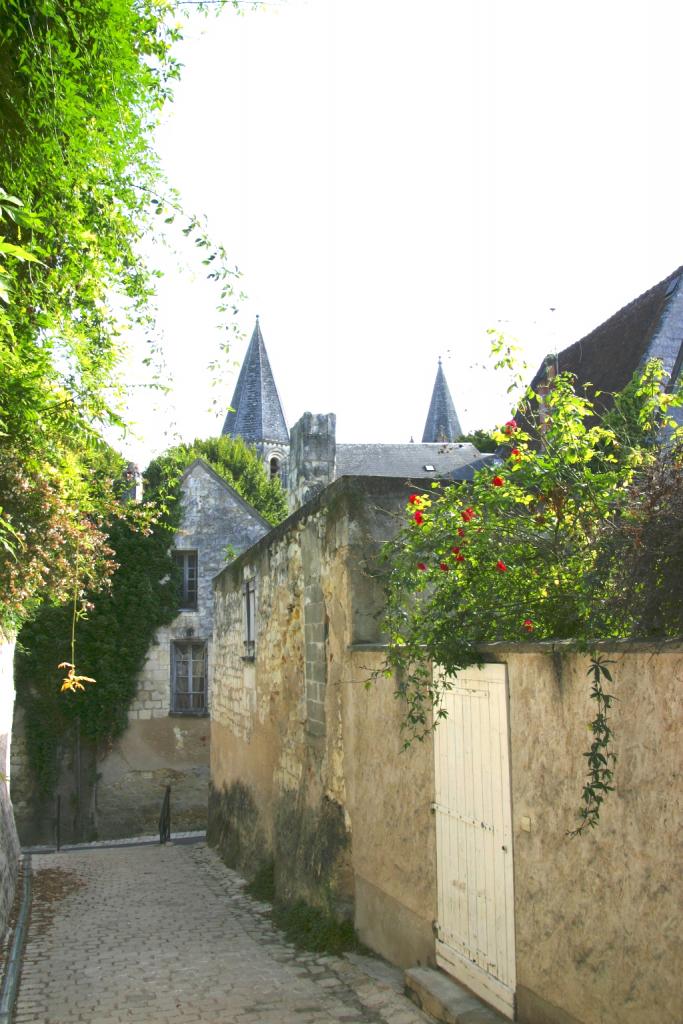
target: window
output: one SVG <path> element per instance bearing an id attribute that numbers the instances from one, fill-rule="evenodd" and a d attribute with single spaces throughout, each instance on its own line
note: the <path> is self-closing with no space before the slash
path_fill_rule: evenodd
<path id="1" fill-rule="evenodd" d="M 198 564 L 197 551 L 189 550 L 176 550 L 173 554 L 174 561 L 181 573 L 181 592 L 180 607 L 184 609 L 197 609 L 197 594 Z"/>
<path id="2" fill-rule="evenodd" d="M 256 617 L 255 584 L 255 578 L 253 577 L 244 581 L 242 586 L 243 600 L 244 644 L 244 657 L 251 660 L 255 657 Z"/>
<path id="3" fill-rule="evenodd" d="M 275 455 L 270 460 L 270 478 L 272 479 L 280 476 L 280 461 Z"/>
<path id="4" fill-rule="evenodd" d="M 202 641 L 173 641 L 171 647 L 172 693 L 171 710 L 176 713 L 191 714 L 204 714 L 207 710 L 207 658 L 206 643 Z"/>

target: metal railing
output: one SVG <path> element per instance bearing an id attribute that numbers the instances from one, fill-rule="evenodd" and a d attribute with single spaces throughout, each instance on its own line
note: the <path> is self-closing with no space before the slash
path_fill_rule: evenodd
<path id="1" fill-rule="evenodd" d="M 167 785 L 165 791 L 159 822 L 159 837 L 160 845 L 169 842 L 171 838 L 171 821 L 170 802 L 171 786 Z"/>

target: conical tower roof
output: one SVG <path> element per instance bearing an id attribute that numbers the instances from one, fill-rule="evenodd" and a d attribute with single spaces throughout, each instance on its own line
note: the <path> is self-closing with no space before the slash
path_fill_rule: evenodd
<path id="1" fill-rule="evenodd" d="M 442 367 L 440 357 L 431 401 L 422 439 L 423 443 L 455 442 L 463 434 Z"/>
<path id="2" fill-rule="evenodd" d="M 257 444 L 267 441 L 289 444 L 289 433 L 262 336 L 258 316 L 253 333 L 242 365 L 231 404 L 231 410 L 226 417 L 222 433 L 234 437 L 241 437 L 250 444 Z"/>

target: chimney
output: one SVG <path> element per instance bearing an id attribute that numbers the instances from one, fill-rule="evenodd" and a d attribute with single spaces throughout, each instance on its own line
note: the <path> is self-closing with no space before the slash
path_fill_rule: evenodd
<path id="1" fill-rule="evenodd" d="M 143 482 L 139 467 L 134 462 L 128 462 L 123 477 L 124 485 L 124 489 L 121 495 L 121 502 L 126 503 L 130 502 L 141 503 L 143 496 Z"/>
<path id="2" fill-rule="evenodd" d="M 290 450 L 288 467 L 289 506 L 292 513 L 314 497 L 335 479 L 336 437 L 336 418 L 334 414 L 313 414 L 307 411 L 292 428 L 290 435 Z"/>

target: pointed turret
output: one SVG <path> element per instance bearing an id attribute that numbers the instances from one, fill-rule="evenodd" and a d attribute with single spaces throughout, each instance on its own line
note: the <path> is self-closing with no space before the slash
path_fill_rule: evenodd
<path id="1" fill-rule="evenodd" d="M 442 367 L 441 358 L 439 358 L 438 368 L 431 401 L 422 439 L 423 443 L 434 443 L 453 442 L 463 435 Z"/>
<path id="2" fill-rule="evenodd" d="M 231 410 L 226 417 L 222 433 L 234 437 L 238 436 L 248 443 L 260 446 L 269 443 L 287 446 L 289 442 L 289 433 L 262 336 L 258 316 L 253 333 L 242 365 L 231 404 Z"/>

